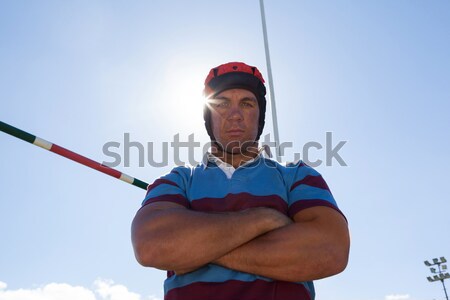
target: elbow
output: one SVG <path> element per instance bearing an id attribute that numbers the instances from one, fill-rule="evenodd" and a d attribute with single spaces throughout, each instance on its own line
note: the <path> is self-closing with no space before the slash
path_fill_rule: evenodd
<path id="1" fill-rule="evenodd" d="M 346 269 L 348 262 L 348 251 L 347 251 L 335 256 L 330 264 L 329 275 L 327 276 L 331 276 L 336 275 L 342 272 Z"/>
<path id="2" fill-rule="evenodd" d="M 143 266 L 148 267 L 154 267 L 156 264 L 155 260 L 156 260 L 152 250 L 151 247 L 147 247 L 143 242 L 133 240 L 133 246 L 135 258 L 136 258 L 137 262 Z"/>
<path id="3" fill-rule="evenodd" d="M 323 277 L 327 277 L 339 274 L 345 270 L 348 264 L 349 256 L 349 249 L 350 251 L 349 243 L 344 243 L 329 250 L 328 260 L 327 258 L 324 265 L 325 274 L 324 272 Z"/>
<path id="4" fill-rule="evenodd" d="M 156 247 L 146 245 L 148 246 L 140 246 L 134 247 L 134 252 L 136 260 L 141 265 L 145 267 L 150 267 L 155 268 L 161 270 L 174 270 L 183 269 L 185 265 L 181 265 L 177 260 L 177 257 L 173 257 L 172 255 L 167 255 L 167 251 L 161 247 Z"/>
<path id="5" fill-rule="evenodd" d="M 159 269 L 167 270 L 167 263 L 164 258 L 164 256 L 160 254 L 165 252 L 161 251 L 156 247 L 143 244 L 139 243 L 133 243 L 134 253 L 136 259 L 139 264 L 145 267 L 151 267 Z"/>
<path id="6" fill-rule="evenodd" d="M 134 254 L 136 259 L 139 264 L 145 267 L 152 267 L 156 268 L 161 269 L 163 262 L 163 255 L 160 254 L 165 252 L 157 247 L 158 243 L 155 243 L 153 239 L 146 233 L 141 230 L 137 230 L 134 227 L 133 229 L 131 237 Z"/>
<path id="7" fill-rule="evenodd" d="M 164 253 L 157 247 L 158 243 L 155 242 L 150 230 L 150 232 L 142 223 L 142 220 L 136 216 L 132 223 L 131 232 L 131 240 L 134 252 L 135 258 L 139 264 L 145 267 L 153 267 L 157 268 L 161 263 L 161 255 L 158 255 L 158 253 Z"/>
<path id="8" fill-rule="evenodd" d="M 169 253 L 174 253 L 174 249 L 165 243 L 160 239 L 151 234 L 147 233 L 142 233 L 136 232 L 132 234 L 132 242 L 134 253 L 136 259 L 139 264 L 145 267 L 149 267 L 156 268 L 162 270 L 173 270 L 177 266 L 176 261 L 176 257 L 173 255 L 169 255 Z"/>
<path id="9" fill-rule="evenodd" d="M 278 279 L 291 282 L 301 282 L 322 279 L 336 275 L 342 272 L 346 269 L 348 262 L 348 249 L 340 249 L 338 250 L 334 249 L 322 253 L 321 255 L 309 260 L 309 262 L 305 264 L 292 264 L 288 267 L 287 272 L 284 272 L 282 277 L 278 278 Z"/>
<path id="10" fill-rule="evenodd" d="M 134 254 L 136 259 L 139 264 L 145 267 L 154 267 L 155 263 L 154 264 L 153 256 L 143 249 L 143 247 L 136 247 L 135 245 L 134 250 Z"/>
<path id="11" fill-rule="evenodd" d="M 340 235 L 340 237 L 333 242 L 328 245 L 328 249 L 327 253 L 328 253 L 326 261 L 326 265 L 328 265 L 328 274 L 324 277 L 332 276 L 340 273 L 344 271 L 348 264 L 350 249 L 350 235 L 347 229 L 346 232 Z"/>
<path id="12" fill-rule="evenodd" d="M 321 279 L 333 276 L 338 274 L 344 271 L 348 265 L 349 255 L 349 244 L 343 243 L 345 244 L 336 245 L 336 244 L 326 250 L 327 251 L 322 252 L 322 257 L 317 259 L 311 266 L 310 273 L 308 274 L 299 274 L 299 279 L 304 279 L 300 281 L 304 281 L 307 276 L 308 281 Z"/>

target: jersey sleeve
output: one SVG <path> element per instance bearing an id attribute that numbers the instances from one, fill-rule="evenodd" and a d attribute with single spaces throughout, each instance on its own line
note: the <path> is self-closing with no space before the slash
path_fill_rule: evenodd
<path id="1" fill-rule="evenodd" d="M 308 208 L 318 206 L 325 206 L 336 210 L 345 217 L 339 209 L 335 200 L 327 184 L 318 171 L 300 161 L 289 166 L 290 170 L 293 174 L 288 187 L 288 194 L 289 216 L 292 218 L 296 214 L 301 211 Z"/>
<path id="2" fill-rule="evenodd" d="M 142 207 L 151 203 L 162 201 L 166 201 L 176 203 L 184 206 L 189 209 L 189 202 L 186 195 L 186 189 L 188 178 L 189 169 L 185 167 L 176 167 L 169 173 L 157 179 L 151 184 L 148 186 L 147 191 L 145 198 L 142 203 Z"/>

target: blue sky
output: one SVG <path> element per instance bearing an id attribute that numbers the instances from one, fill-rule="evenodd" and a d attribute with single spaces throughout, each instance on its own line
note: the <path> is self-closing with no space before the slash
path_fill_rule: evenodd
<path id="1" fill-rule="evenodd" d="M 288 162 L 307 142 L 316 141 L 325 146 L 326 132 L 333 132 L 333 143 L 348 141 L 339 153 L 348 165 L 318 166 L 348 220 L 352 237 L 351 261 L 343 274 L 316 282 L 318 300 L 420 300 L 443 299 L 442 285 L 427 282 L 428 271 L 422 260 L 443 256 L 450 258 L 450 242 L 445 231 L 449 226 L 449 196 L 442 192 L 449 180 L 450 122 L 450 3 L 446 1 L 282 1 L 266 0 L 265 5 L 281 141 L 294 144 L 283 159 Z M 202 121 L 201 92 L 203 81 L 211 67 L 230 61 L 242 61 L 258 66 L 267 80 L 259 6 L 258 1 L 165 1 L 0 1 L 0 120 L 98 161 L 111 161 L 102 150 L 104 144 L 113 141 L 123 144 L 125 133 L 148 149 L 148 143 L 153 142 L 155 160 L 162 158 L 162 143 L 172 141 L 177 133 L 184 142 L 192 132 L 203 146 L 208 140 Z M 143 191 L 7 135 L 0 134 L 1 153 L 0 230 L 0 299 L 9 300 L 21 293 L 29 293 L 27 299 L 41 295 L 53 300 L 52 288 L 74 295 L 74 290 L 82 294 L 78 299 L 161 299 L 164 272 L 139 266 L 133 256 L 130 240 L 130 223 L 144 196 Z M 137 149 L 131 149 L 130 166 L 119 164 L 118 169 L 148 182 L 169 171 L 171 166 L 155 168 L 146 163 L 140 168 Z M 324 149 L 310 152 L 311 158 L 325 159 Z M 273 133 L 269 109 L 264 135 Z M 173 152 L 169 152 L 169 162 L 173 163 Z M 195 157 L 201 158 L 200 148 Z"/>

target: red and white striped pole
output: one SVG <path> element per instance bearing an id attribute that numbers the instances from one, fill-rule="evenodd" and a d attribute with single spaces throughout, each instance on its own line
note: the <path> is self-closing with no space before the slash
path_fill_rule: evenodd
<path id="1" fill-rule="evenodd" d="M 148 183 L 145 182 L 104 165 L 79 154 L 45 140 L 26 132 L 22 130 L 0 121 L 0 130 L 6 133 L 25 141 L 45 149 L 81 164 L 106 174 L 143 189 L 147 189 Z"/>

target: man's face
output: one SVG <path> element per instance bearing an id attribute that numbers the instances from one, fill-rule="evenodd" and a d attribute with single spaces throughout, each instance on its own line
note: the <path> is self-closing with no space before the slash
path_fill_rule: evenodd
<path id="1" fill-rule="evenodd" d="M 209 100 L 211 112 L 211 123 L 214 136 L 216 140 L 227 152 L 236 154 L 245 149 L 248 145 L 252 145 L 258 133 L 259 110 L 257 98 L 252 92 L 242 89 L 230 89 L 222 92 L 212 99 Z"/>

